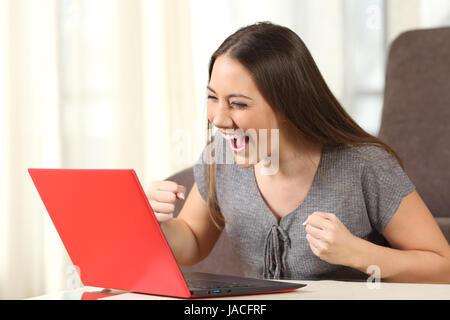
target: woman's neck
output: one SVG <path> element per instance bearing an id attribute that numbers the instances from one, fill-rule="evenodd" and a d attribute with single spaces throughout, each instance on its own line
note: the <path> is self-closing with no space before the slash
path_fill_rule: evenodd
<path id="1" fill-rule="evenodd" d="M 323 146 L 320 144 L 314 143 L 305 139 L 299 139 L 297 135 L 280 131 L 279 142 L 279 146 L 278 150 L 272 150 L 277 154 L 271 154 L 271 158 L 278 157 L 278 170 L 273 174 L 267 175 L 269 179 L 274 180 L 282 179 L 282 180 L 295 178 L 301 176 L 308 175 L 315 172 L 320 162 Z M 272 163 L 265 163 L 262 161 L 254 166 L 259 170 L 264 167 L 272 166 Z"/>

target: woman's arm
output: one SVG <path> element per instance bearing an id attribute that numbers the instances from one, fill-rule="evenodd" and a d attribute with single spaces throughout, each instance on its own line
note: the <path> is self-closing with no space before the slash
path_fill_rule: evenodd
<path id="1" fill-rule="evenodd" d="M 379 276 L 385 280 L 397 282 L 450 283 L 450 247 L 430 212 L 416 191 L 414 191 L 403 199 L 398 209 L 385 228 L 382 233 L 393 248 L 383 247 L 357 237 L 350 232 L 334 214 L 321 212 L 316 212 L 309 216 L 304 224 L 307 232 L 307 239 L 314 254 L 323 260 L 330 263 L 345 265 L 369 274 L 368 266 L 377 266 L 380 272 Z"/>
<path id="2" fill-rule="evenodd" d="M 381 278 L 388 281 L 399 282 L 449 283 L 450 283 L 450 247 L 431 213 L 417 192 L 415 190 L 403 199 L 398 209 L 385 228 L 382 233 L 393 248 L 380 246 L 359 238 L 355 243 L 356 253 L 351 266 L 361 271 L 367 272 L 367 268 L 372 265 L 378 266 L 381 273 Z"/>
<path id="3" fill-rule="evenodd" d="M 195 182 L 178 217 L 160 223 L 161 228 L 174 255 L 178 263 L 182 266 L 189 266 L 197 263 L 203 259 L 209 254 L 220 235 L 221 231 L 216 228 L 210 217 L 206 202 L 204 201 L 199 192 Z"/>

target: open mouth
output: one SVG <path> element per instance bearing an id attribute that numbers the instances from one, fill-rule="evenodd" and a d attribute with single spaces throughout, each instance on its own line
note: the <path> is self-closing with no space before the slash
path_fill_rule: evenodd
<path id="1" fill-rule="evenodd" d="M 246 148 L 249 142 L 249 136 L 241 136 L 239 137 L 230 139 L 231 147 L 233 151 L 237 152 L 242 150 Z"/>
<path id="2" fill-rule="evenodd" d="M 224 138 L 228 140 L 229 140 L 230 145 L 231 149 L 235 152 L 237 152 L 241 151 L 245 149 L 249 143 L 249 136 L 244 134 L 224 134 Z"/>

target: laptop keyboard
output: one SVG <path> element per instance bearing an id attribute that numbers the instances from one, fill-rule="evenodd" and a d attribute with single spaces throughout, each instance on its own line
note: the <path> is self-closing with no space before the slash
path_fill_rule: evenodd
<path id="1" fill-rule="evenodd" d="M 192 288 L 207 289 L 225 288 L 246 287 L 250 287 L 250 284 L 241 283 L 233 282 L 225 282 L 210 280 L 203 280 L 200 279 L 196 280 L 186 280 L 188 287 Z"/>

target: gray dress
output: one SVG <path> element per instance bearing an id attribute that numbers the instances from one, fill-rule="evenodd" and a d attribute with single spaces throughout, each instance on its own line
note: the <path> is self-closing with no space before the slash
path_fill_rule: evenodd
<path id="1" fill-rule="evenodd" d="M 241 168 L 234 161 L 228 141 L 224 139 L 221 132 L 217 130 L 214 143 L 215 153 L 215 184 L 219 207 L 226 221 L 225 229 L 230 239 L 233 250 L 240 259 L 247 276 L 262 278 L 315 280 L 324 279 L 347 280 L 360 280 L 367 279 L 367 275 L 355 269 L 326 262 L 314 255 L 310 248 L 303 223 L 309 215 L 316 211 L 334 213 L 352 234 L 379 245 L 390 246 L 381 233 L 399 206 L 403 198 L 416 188 L 396 160 L 383 149 L 374 146 L 352 147 L 344 145 L 333 147 L 324 145 L 320 162 L 310 190 L 300 205 L 278 222 L 261 195 L 254 174 L 254 167 Z M 208 181 L 207 159 L 206 153 L 211 151 L 206 147 L 194 166 L 194 177 L 202 198 L 206 201 Z"/>

